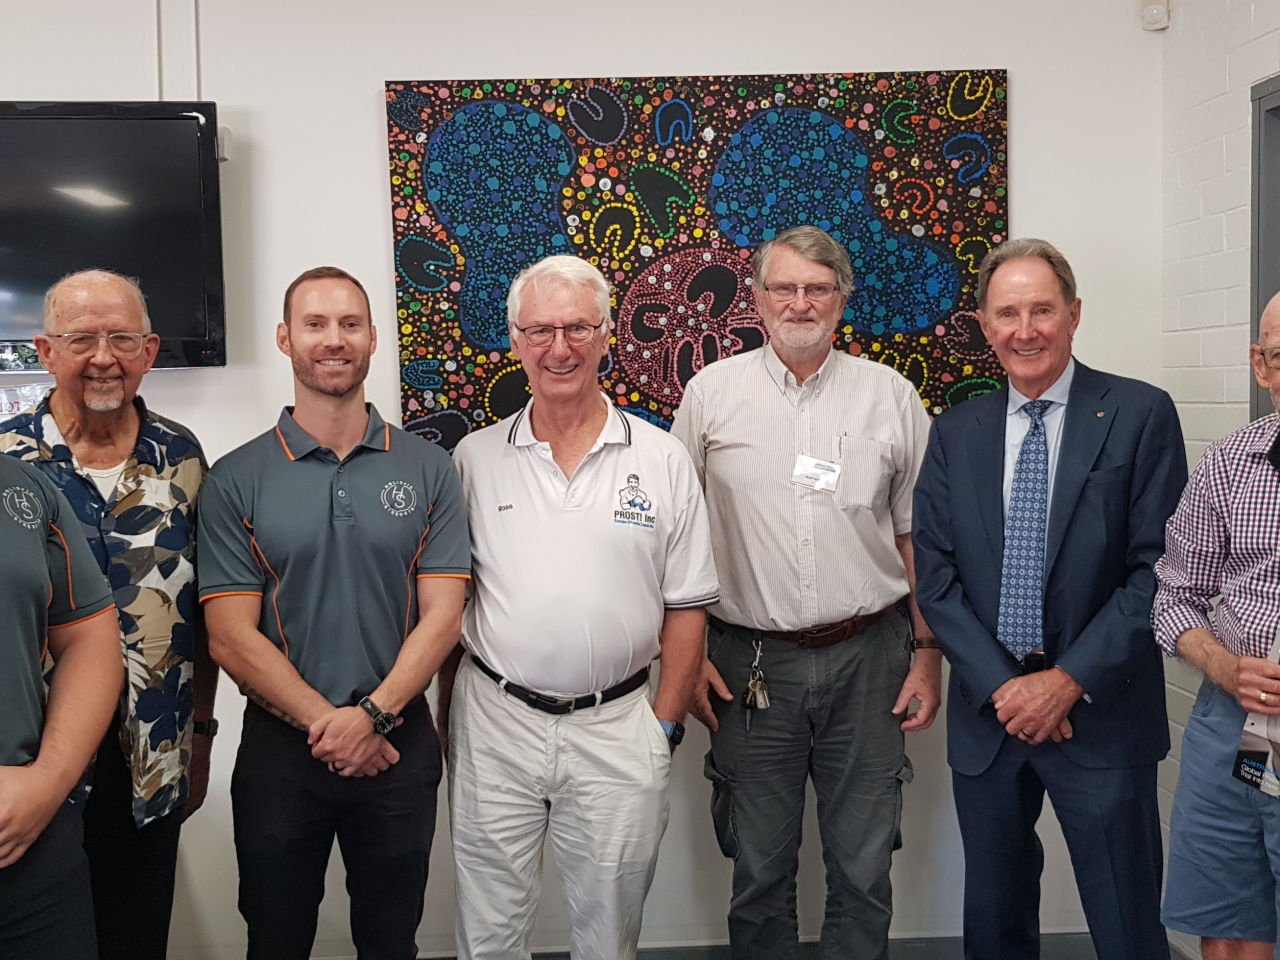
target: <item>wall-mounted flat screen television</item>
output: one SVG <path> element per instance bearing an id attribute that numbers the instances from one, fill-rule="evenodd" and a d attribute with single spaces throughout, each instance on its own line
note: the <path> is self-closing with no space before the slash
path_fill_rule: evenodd
<path id="1" fill-rule="evenodd" d="M 106 268 L 138 279 L 147 300 L 152 326 L 161 339 L 157 367 L 217 366 L 225 364 L 225 321 L 215 103 L 172 102 L 64 103 L 0 102 L 0 371 L 40 369 L 30 342 L 41 327 L 44 290 L 65 275 L 85 268 Z"/>

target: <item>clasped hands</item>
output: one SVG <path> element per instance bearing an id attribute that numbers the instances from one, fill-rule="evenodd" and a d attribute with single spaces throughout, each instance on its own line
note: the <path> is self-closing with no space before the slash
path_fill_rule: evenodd
<path id="1" fill-rule="evenodd" d="M 58 811 L 65 798 L 57 787 L 56 781 L 36 765 L 0 766 L 0 870 L 17 862 L 40 835 Z"/>
<path id="2" fill-rule="evenodd" d="M 371 717 L 359 706 L 335 707 L 312 723 L 308 729 L 308 742 L 316 759 L 326 763 L 331 772 L 344 777 L 370 777 L 387 770 L 400 759 L 400 754 L 383 735 L 374 732 Z M 404 721 L 397 719 L 397 727 Z"/>
<path id="3" fill-rule="evenodd" d="M 1084 693 L 1083 689 L 1070 675 L 1060 668 L 1051 669 L 1011 678 L 1000 686 L 993 694 L 991 699 L 998 718 L 1008 733 L 1031 745 L 1037 745 L 1049 740 L 1059 743 L 1072 737 L 1073 733 L 1068 714 Z"/>

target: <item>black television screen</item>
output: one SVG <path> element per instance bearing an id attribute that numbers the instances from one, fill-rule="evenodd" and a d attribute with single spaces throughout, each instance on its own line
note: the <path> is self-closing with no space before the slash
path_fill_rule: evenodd
<path id="1" fill-rule="evenodd" d="M 146 298 L 153 329 L 161 338 L 157 367 L 225 365 L 225 329 L 215 103 L 170 101 L 139 103 L 0 103 L 0 370 L 38 369 L 30 341 L 40 329 L 44 291 L 64 275 L 87 268 L 106 268 L 138 279 Z"/>

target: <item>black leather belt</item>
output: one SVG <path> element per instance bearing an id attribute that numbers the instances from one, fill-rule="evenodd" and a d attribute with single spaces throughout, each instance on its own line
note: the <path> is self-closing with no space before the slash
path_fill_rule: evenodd
<path id="1" fill-rule="evenodd" d="M 549 714 L 558 715 L 569 714 L 576 710 L 599 706 L 617 699 L 643 686 L 648 680 L 649 670 L 647 666 L 619 683 L 602 691 L 574 698 L 562 698 L 536 692 L 507 680 L 474 655 L 470 657 L 479 670 L 495 682 L 505 692 L 533 708 Z"/>

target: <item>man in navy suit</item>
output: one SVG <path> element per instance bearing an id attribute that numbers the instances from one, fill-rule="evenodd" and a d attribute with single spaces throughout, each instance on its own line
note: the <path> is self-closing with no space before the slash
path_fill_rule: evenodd
<path id="1" fill-rule="evenodd" d="M 1041 240 L 1012 240 L 990 252 L 978 272 L 978 315 L 984 333 L 1009 376 L 1009 387 L 965 403 L 936 419 L 916 489 L 914 538 L 919 605 L 951 664 L 947 754 L 966 859 L 964 935 L 966 960 L 1032 960 L 1039 957 L 1039 904 L 1043 851 L 1034 829 L 1047 790 L 1066 840 L 1098 960 L 1167 960 L 1170 952 L 1158 915 L 1162 861 L 1156 794 L 1156 764 L 1169 750 L 1162 663 L 1148 622 L 1155 588 L 1153 565 L 1163 551 L 1165 522 L 1175 507 L 1187 476 L 1181 429 L 1170 396 L 1148 384 L 1092 370 L 1071 358 L 1071 344 L 1082 310 L 1070 265 L 1053 246 Z"/>

